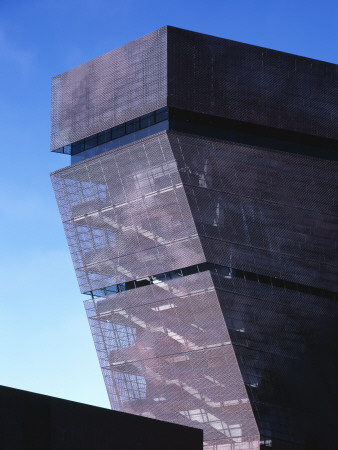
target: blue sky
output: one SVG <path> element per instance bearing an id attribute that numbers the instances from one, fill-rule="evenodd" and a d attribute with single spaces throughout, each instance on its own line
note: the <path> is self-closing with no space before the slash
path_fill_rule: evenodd
<path id="1" fill-rule="evenodd" d="M 0 316 L 0 384 L 105 407 L 109 407 L 103 381 L 82 302 L 84 298 L 79 291 L 49 179 L 49 173 L 68 164 L 68 157 L 49 152 L 50 112 L 50 78 L 73 67 L 167 24 L 235 40 L 331 62 L 338 64 L 338 2 L 334 0 L 311 1 L 295 0 L 224 0 L 196 1 L 72 0 L 0 0 L 0 133 L 2 171 L 0 181 L 0 225 L 1 229 L 0 260 L 1 311 Z"/>

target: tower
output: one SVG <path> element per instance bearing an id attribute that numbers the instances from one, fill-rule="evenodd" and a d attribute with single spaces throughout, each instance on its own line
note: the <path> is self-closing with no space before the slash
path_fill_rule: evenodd
<path id="1" fill-rule="evenodd" d="M 335 352 L 334 347 L 336 304 L 336 225 L 337 69 L 336 65 L 166 26 L 52 79 L 52 121 L 51 150 L 71 155 L 71 165 L 51 174 L 54 189 L 81 291 L 90 295 L 85 306 L 112 408 L 204 429 L 205 449 L 312 448 L 332 448 L 334 434 L 323 430 L 333 429 Z"/>

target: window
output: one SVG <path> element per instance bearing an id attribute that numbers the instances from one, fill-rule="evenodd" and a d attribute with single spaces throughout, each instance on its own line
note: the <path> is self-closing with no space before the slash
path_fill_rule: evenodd
<path id="1" fill-rule="evenodd" d="M 131 401 L 142 399 L 146 399 L 146 381 L 144 377 L 138 375 L 122 372 L 114 371 L 113 373 L 120 396 L 122 402 Z"/>
<path id="2" fill-rule="evenodd" d="M 130 327 L 124 324 L 114 323 L 109 321 L 105 322 L 101 321 L 100 325 L 104 341 L 107 347 L 107 351 L 113 351 L 122 348 L 130 347 L 135 345 L 136 337 L 136 328 Z"/>
<path id="3" fill-rule="evenodd" d="M 76 228 L 78 236 L 80 247 L 83 253 L 101 249 L 109 246 L 114 247 L 116 244 L 116 235 L 114 231 L 110 230 L 105 230 L 81 225 L 77 225 Z"/>

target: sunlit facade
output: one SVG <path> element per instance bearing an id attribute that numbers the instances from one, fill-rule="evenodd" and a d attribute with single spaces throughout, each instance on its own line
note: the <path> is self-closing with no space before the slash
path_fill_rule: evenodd
<path id="1" fill-rule="evenodd" d="M 170 27 L 165 27 L 52 79 L 52 151 L 71 155 L 71 165 L 53 173 L 51 177 L 80 288 L 89 298 L 84 302 L 112 409 L 204 429 L 205 450 L 329 448 L 333 441 L 329 431 L 334 422 L 334 346 L 337 284 L 336 279 L 337 204 L 334 195 L 337 184 L 336 155 L 337 138 L 336 65 Z"/>

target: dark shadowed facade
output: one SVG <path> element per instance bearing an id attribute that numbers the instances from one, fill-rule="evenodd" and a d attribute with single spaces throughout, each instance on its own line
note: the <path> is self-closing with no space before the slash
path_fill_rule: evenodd
<path id="1" fill-rule="evenodd" d="M 337 65 L 170 27 L 165 27 L 58 76 L 52 80 L 52 150 L 71 155 L 71 165 L 52 174 L 52 180 L 81 291 L 91 296 L 85 305 L 112 408 L 180 424 L 204 428 L 205 450 L 276 448 L 281 449 L 327 449 L 335 447 L 334 427 L 336 420 L 336 380 L 337 254 Z"/>
<path id="2" fill-rule="evenodd" d="M 203 450 L 203 435 L 202 430 L 115 411 L 7 387 L 0 385 L 0 450 L 149 450 Z"/>

